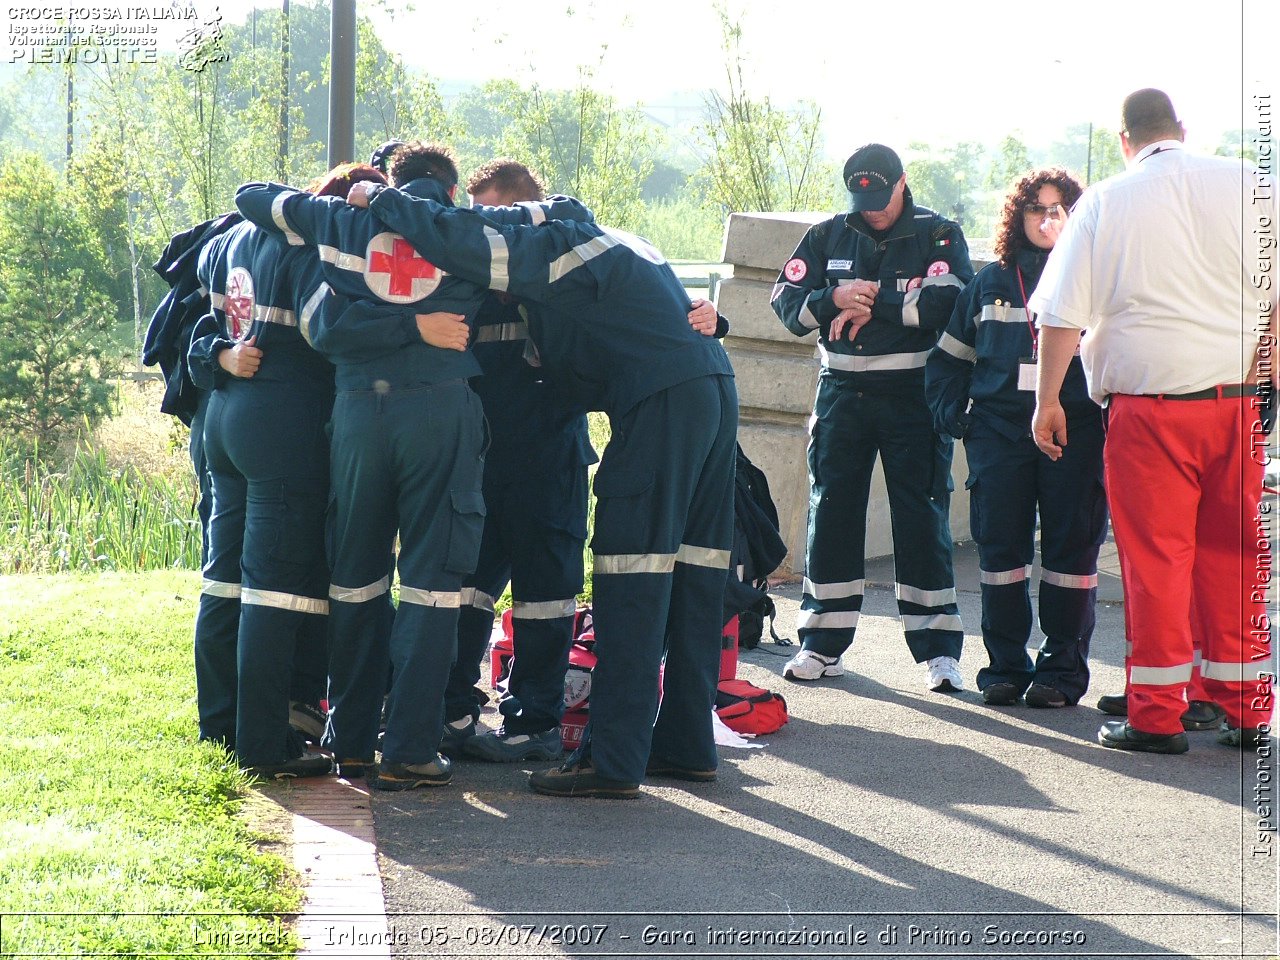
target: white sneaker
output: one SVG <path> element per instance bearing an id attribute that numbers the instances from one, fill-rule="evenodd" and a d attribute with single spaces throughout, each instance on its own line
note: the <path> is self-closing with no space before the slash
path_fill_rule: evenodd
<path id="1" fill-rule="evenodd" d="M 845 672 L 840 657 L 827 657 L 810 650 L 803 649 L 785 664 L 783 675 L 785 679 L 796 681 L 811 681 L 826 677 L 842 676 Z"/>
<path id="2" fill-rule="evenodd" d="M 930 659 L 927 663 L 927 688 L 934 692 L 955 692 L 963 689 L 964 685 L 959 669 L 958 661 L 954 658 L 946 656 Z"/>

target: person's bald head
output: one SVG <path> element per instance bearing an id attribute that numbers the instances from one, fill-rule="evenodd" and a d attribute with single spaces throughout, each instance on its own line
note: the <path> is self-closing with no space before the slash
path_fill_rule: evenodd
<path id="1" fill-rule="evenodd" d="M 1134 92 L 1125 98 L 1122 108 L 1121 136 L 1128 157 L 1150 144 L 1162 140 L 1182 140 L 1185 134 L 1169 97 L 1163 91 L 1153 88 L 1145 88 Z"/>

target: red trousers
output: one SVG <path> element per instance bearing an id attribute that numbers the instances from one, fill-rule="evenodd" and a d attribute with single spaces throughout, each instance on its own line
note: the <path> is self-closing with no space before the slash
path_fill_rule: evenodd
<path id="1" fill-rule="evenodd" d="M 1268 535 L 1277 519 L 1260 500 L 1265 449 L 1252 397 L 1186 401 L 1117 394 L 1111 398 L 1104 456 L 1107 490 L 1119 553 L 1132 655 L 1128 663 L 1129 723 L 1145 733 L 1179 733 L 1198 648 L 1201 655 L 1199 671 L 1205 693 L 1225 709 L 1230 725 L 1255 728 L 1270 721 L 1272 688 L 1270 627 L 1264 597 L 1273 570 Z"/>

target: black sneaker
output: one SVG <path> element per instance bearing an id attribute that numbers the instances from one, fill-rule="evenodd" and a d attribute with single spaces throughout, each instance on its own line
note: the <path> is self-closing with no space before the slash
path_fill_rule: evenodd
<path id="1" fill-rule="evenodd" d="M 504 727 L 496 731 L 489 731 L 472 737 L 463 744 L 463 750 L 467 756 L 493 762 L 514 762 L 526 760 L 550 761 L 558 759 L 564 754 L 559 727 L 533 734 L 515 733 L 507 731 Z"/>
<path id="2" fill-rule="evenodd" d="M 1021 693 L 1016 685 L 1008 682 L 997 682 L 988 685 L 980 690 L 985 704 L 995 706 L 1007 706 L 1016 705 L 1021 698 Z"/>
<path id="3" fill-rule="evenodd" d="M 468 716 L 445 724 L 438 752 L 454 760 L 464 754 L 467 741 L 477 736 L 477 725 L 474 718 Z"/>
<path id="4" fill-rule="evenodd" d="M 616 799 L 637 798 L 640 792 L 638 784 L 612 780 L 597 775 L 588 760 L 569 762 L 560 767 L 531 774 L 529 779 L 530 789 L 541 794 L 563 797 L 592 797 Z"/>
<path id="5" fill-rule="evenodd" d="M 439 787 L 449 784 L 452 778 L 451 761 L 438 753 L 435 760 L 419 764 L 407 764 L 391 763 L 384 761 L 373 768 L 373 775 L 369 782 L 373 788 L 388 791 L 398 791 L 409 790 L 421 787 Z"/>
<path id="6" fill-rule="evenodd" d="M 1025 701 L 1028 706 L 1036 708 L 1059 708 L 1067 706 L 1069 702 L 1062 692 L 1046 684 L 1034 683 L 1025 692 Z"/>
<path id="7" fill-rule="evenodd" d="M 678 765 L 654 756 L 650 756 L 646 769 L 646 777 L 659 777 L 676 779 L 693 782 L 711 782 L 717 779 L 717 771 L 713 769 L 695 769 Z"/>
<path id="8" fill-rule="evenodd" d="M 289 725 L 307 741 L 318 744 L 325 731 L 327 716 L 318 706 L 296 700 L 290 702 L 289 717 Z"/>
<path id="9" fill-rule="evenodd" d="M 1182 754 L 1188 752 L 1189 746 L 1185 733 L 1167 734 L 1148 733 L 1134 729 L 1128 721 L 1106 721 L 1099 730 L 1097 737 L 1099 743 L 1108 748 L 1165 754 Z"/>
<path id="10" fill-rule="evenodd" d="M 1127 697 L 1124 693 L 1119 695 L 1102 695 L 1097 702 L 1097 709 L 1110 716 L 1123 717 L 1128 716 L 1127 703 Z"/>
<path id="11" fill-rule="evenodd" d="M 247 768 L 248 772 L 263 779 L 272 779 L 279 780 L 323 776 L 331 772 L 332 760 L 328 756 L 307 752 L 300 756 L 279 764 L 265 765 L 258 765 Z"/>
<path id="12" fill-rule="evenodd" d="M 1192 700 L 1188 703 L 1188 707 L 1181 717 L 1181 722 L 1184 730 L 1193 731 L 1213 730 L 1218 729 L 1225 719 L 1226 713 L 1222 707 L 1211 701 Z"/>

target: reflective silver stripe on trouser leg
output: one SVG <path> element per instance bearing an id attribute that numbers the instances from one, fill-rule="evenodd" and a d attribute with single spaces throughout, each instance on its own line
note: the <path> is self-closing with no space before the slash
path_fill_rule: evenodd
<path id="1" fill-rule="evenodd" d="M 318 615 L 328 615 L 330 605 L 325 600 L 280 592 L 247 588 L 241 590 L 241 599 L 243 604 L 264 606 L 296 612 Z"/>
<path id="2" fill-rule="evenodd" d="M 930 615 L 900 615 L 905 631 L 925 630 L 930 629 L 963 632 L 962 620 L 958 614 L 934 614 Z"/>
<path id="3" fill-rule="evenodd" d="M 451 608 L 457 608 L 461 606 L 462 591 L 433 591 L 417 588 L 407 587 L 402 585 L 400 591 L 400 601 L 425 606 Z"/>
<path id="4" fill-rule="evenodd" d="M 233 583 L 204 579 L 202 583 L 201 595 L 229 599 L 240 599 L 243 586 L 239 583 Z"/>
<path id="5" fill-rule="evenodd" d="M 1130 666 L 1130 683 L 1152 686 L 1170 686 L 1187 684 L 1191 679 L 1192 673 L 1192 663 L 1188 663 L 1164 667 Z"/>
<path id="6" fill-rule="evenodd" d="M 1065 574 L 1044 568 L 1041 572 L 1041 581 L 1045 583 L 1068 589 L 1092 589 L 1098 586 L 1098 577 L 1096 572 L 1089 575 L 1079 575 Z"/>
<path id="7" fill-rule="evenodd" d="M 373 583 L 363 587 L 346 587 L 335 584 L 330 584 L 329 591 L 329 598 L 334 601 L 349 603 L 362 603 L 376 598 L 389 591 L 389 577 L 385 576 Z"/>
<path id="8" fill-rule="evenodd" d="M 698 546 L 681 543 L 674 560 L 679 563 L 726 570 L 730 567 L 730 550 Z"/>
<path id="9" fill-rule="evenodd" d="M 494 598 L 488 594 L 474 587 L 464 587 L 460 592 L 460 602 L 462 606 L 470 606 L 493 615 L 496 611 L 496 603 Z"/>
<path id="10" fill-rule="evenodd" d="M 1029 577 L 1031 570 L 1030 564 L 1025 566 L 1003 571 L 994 571 L 980 570 L 980 582 L 985 585 L 996 586 L 1007 585 L 1026 581 Z"/>
<path id="11" fill-rule="evenodd" d="M 630 554 L 608 555 L 594 554 L 594 574 L 628 574 L 651 573 L 664 574 L 673 572 L 677 554 Z"/>
<path id="12" fill-rule="evenodd" d="M 900 583 L 895 583 L 895 589 L 896 599 L 920 606 L 931 607 L 937 607 L 957 603 L 957 596 L 954 587 L 932 590 L 928 590 Z"/>
<path id="13" fill-rule="evenodd" d="M 514 619 L 537 620 L 545 620 L 558 619 L 573 616 L 576 612 L 577 606 L 575 597 L 570 599 L 534 602 L 530 601 L 513 601 L 512 608 L 512 615 Z"/>

